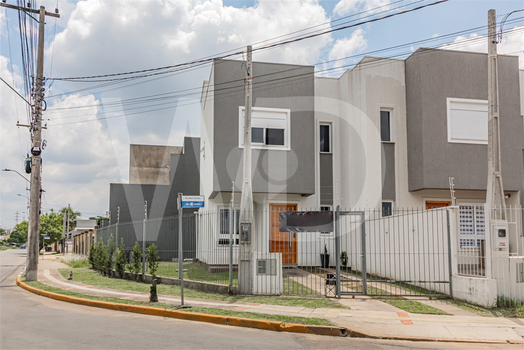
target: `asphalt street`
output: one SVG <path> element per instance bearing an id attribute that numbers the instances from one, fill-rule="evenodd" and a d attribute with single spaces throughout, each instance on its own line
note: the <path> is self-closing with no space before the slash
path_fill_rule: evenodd
<path id="1" fill-rule="evenodd" d="M 16 285 L 16 277 L 22 270 L 25 264 L 26 251 L 18 249 L 0 252 L 0 349 L 195 349 L 385 349 L 509 349 L 522 349 L 522 345 L 497 345 L 392 341 L 319 336 L 272 332 L 260 330 L 216 325 L 205 323 L 142 315 L 106 310 L 62 302 L 39 296 L 24 290 Z"/>

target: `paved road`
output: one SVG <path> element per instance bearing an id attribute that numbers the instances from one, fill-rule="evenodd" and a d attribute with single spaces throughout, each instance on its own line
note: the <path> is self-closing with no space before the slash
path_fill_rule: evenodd
<path id="1" fill-rule="evenodd" d="M 222 326 L 196 322 L 118 312 L 60 302 L 33 294 L 18 287 L 15 280 L 25 264 L 26 250 L 9 250 L 0 253 L 0 349 L 196 349 L 372 349 L 396 350 L 405 349 L 447 349 L 451 348 L 466 349 L 522 349 L 521 345 L 513 346 L 509 345 L 491 346 L 479 344 L 455 344 L 388 341 L 347 338 L 326 337 L 264 331 L 260 330 Z"/>

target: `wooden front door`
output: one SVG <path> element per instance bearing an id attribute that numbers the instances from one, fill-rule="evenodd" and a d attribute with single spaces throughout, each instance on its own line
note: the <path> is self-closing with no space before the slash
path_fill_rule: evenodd
<path id="1" fill-rule="evenodd" d="M 426 210 L 433 209 L 450 206 L 452 202 L 448 201 L 426 201 Z"/>
<path id="2" fill-rule="evenodd" d="M 293 232 L 279 232 L 279 212 L 297 211 L 297 204 L 269 204 L 269 252 L 282 253 L 282 264 L 297 264 L 297 233 Z"/>

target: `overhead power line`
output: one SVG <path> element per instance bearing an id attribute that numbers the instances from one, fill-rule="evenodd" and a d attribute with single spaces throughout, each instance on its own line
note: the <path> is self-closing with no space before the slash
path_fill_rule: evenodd
<path id="1" fill-rule="evenodd" d="M 164 70 L 176 68 L 182 68 L 195 65 L 195 64 L 208 63 L 212 62 L 215 59 L 223 59 L 238 55 L 245 54 L 245 49 L 224 55 L 200 59 L 174 65 L 148 69 L 127 72 L 77 77 L 48 78 L 49 80 L 79 82 L 101 82 L 91 79 L 105 78 L 122 77 L 120 78 L 115 78 L 120 80 L 141 78 L 162 73 L 158 72 Z M 387 19 L 396 16 L 423 9 L 427 7 L 437 5 L 448 1 L 450 0 L 439 0 L 434 2 L 380 17 L 367 20 L 352 24 L 330 29 L 296 38 L 254 48 L 253 51 L 259 51 L 309 39 L 334 32 L 367 24 Z M 132 76 L 136 74 L 142 74 L 138 76 Z M 102 81 L 110 81 L 106 79 Z M 149 73 L 147 75 L 143 73 Z"/>

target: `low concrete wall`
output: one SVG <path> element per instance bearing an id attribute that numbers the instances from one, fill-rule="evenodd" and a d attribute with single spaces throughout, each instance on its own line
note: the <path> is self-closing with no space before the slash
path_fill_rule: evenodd
<path id="1" fill-rule="evenodd" d="M 452 276 L 453 292 L 453 298 L 459 299 L 488 308 L 495 307 L 497 304 L 497 281 L 493 279 L 459 276 Z"/>
<path id="2" fill-rule="evenodd" d="M 188 280 L 184 279 L 184 287 L 191 289 L 208 293 L 215 293 L 229 295 L 237 295 L 238 293 L 237 287 L 234 286 L 230 287 L 226 285 L 204 282 Z M 157 280 L 159 284 L 172 285 L 180 285 L 180 280 L 173 278 L 161 277 L 157 276 Z M 138 276 L 138 282 L 149 284 L 153 283 L 152 282 L 152 276 L 147 274 L 143 275 L 140 273 Z M 129 272 L 125 272 L 124 279 L 135 281 L 134 275 Z M 111 276 L 111 277 L 116 278 L 118 277 L 117 271 L 113 270 Z"/>

